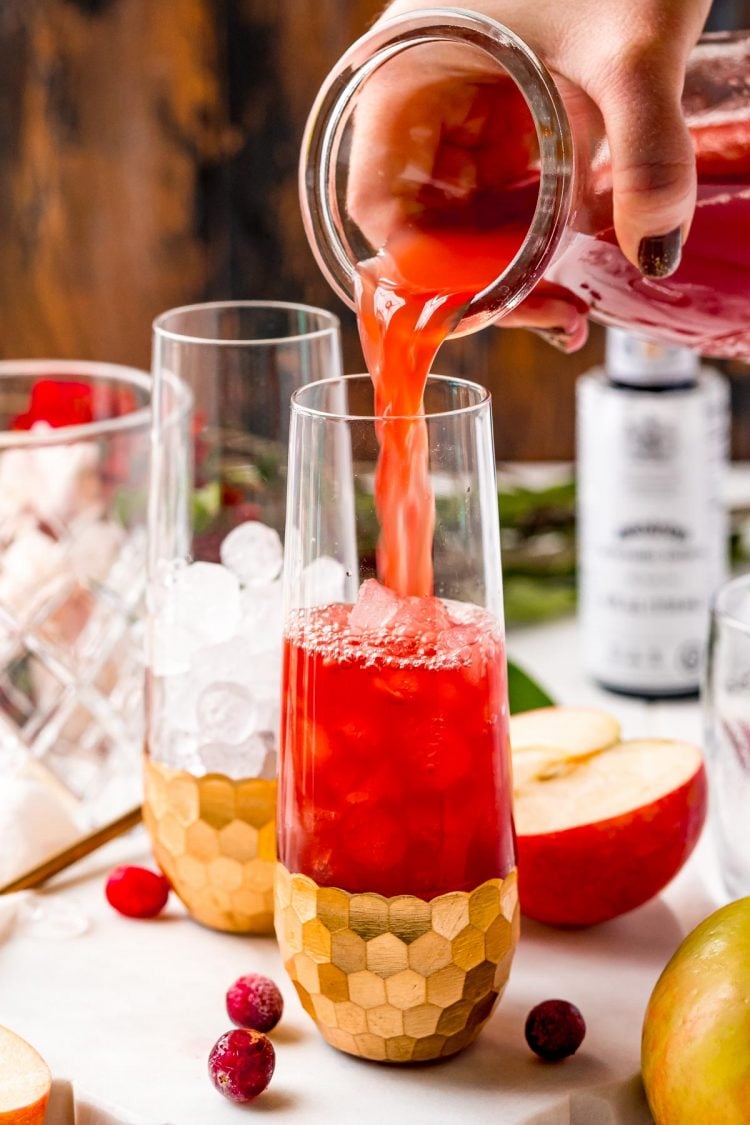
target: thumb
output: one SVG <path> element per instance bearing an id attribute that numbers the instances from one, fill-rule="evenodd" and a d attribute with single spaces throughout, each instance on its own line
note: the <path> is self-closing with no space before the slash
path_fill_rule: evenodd
<path id="1" fill-rule="evenodd" d="M 695 158 L 692 143 L 682 112 L 680 100 L 684 75 L 684 62 L 674 50 L 673 57 L 667 59 L 663 55 L 633 64 L 633 59 L 619 61 L 615 74 L 610 71 L 601 89 L 593 93 L 603 116 L 611 153 L 614 227 L 624 255 L 648 277 L 667 277 L 677 269 L 681 257 L 682 243 L 688 232 L 695 204 L 696 192 Z"/>

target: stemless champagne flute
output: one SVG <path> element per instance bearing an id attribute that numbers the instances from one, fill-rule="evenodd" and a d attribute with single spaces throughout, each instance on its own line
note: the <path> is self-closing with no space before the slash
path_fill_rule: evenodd
<path id="1" fill-rule="evenodd" d="M 277 749 L 282 653 L 281 575 L 290 395 L 305 382 L 341 370 L 338 319 L 323 310 L 285 303 L 238 302 L 190 306 L 165 312 L 154 325 L 153 467 L 149 517 L 149 634 L 144 816 L 157 860 L 194 918 L 210 926 L 241 932 L 265 932 L 272 928 Z"/>
<path id="2" fill-rule="evenodd" d="M 369 377 L 351 376 L 308 385 L 292 395 L 285 561 L 285 645 L 279 785 L 276 927 L 284 962 L 305 1008 L 330 1044 L 367 1059 L 410 1062 L 452 1055 L 476 1038 L 506 984 L 517 936 L 518 916 L 508 743 L 508 719 L 498 519 L 490 396 L 481 386 L 456 379 L 430 377 L 420 417 L 376 417 Z M 373 486 L 378 447 L 388 426 L 399 430 L 399 439 L 429 449 L 428 479 L 420 480 L 417 525 L 434 498 L 433 595 L 401 597 L 374 578 L 380 531 Z"/>

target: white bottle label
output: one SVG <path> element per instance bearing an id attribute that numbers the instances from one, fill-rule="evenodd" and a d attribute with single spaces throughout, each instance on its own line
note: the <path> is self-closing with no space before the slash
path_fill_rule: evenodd
<path id="1" fill-rule="evenodd" d="M 596 375 L 583 376 L 578 385 L 578 537 L 580 615 L 585 663 L 589 673 L 607 686 L 644 694 L 671 694 L 695 690 L 699 684 L 703 649 L 707 638 L 710 596 L 727 575 L 727 524 L 722 492 L 727 452 L 728 398 L 725 380 L 708 372 L 693 387 L 665 392 L 623 389 Z"/>

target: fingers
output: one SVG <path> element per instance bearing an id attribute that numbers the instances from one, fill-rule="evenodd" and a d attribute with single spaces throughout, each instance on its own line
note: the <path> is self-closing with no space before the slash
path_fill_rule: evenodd
<path id="1" fill-rule="evenodd" d="M 548 343 L 567 354 L 576 351 L 584 345 L 588 336 L 587 306 L 576 296 L 560 287 L 542 282 L 537 289 L 511 312 L 495 322 L 502 327 L 524 327 L 533 331 Z"/>
<path id="2" fill-rule="evenodd" d="M 693 146 L 682 113 L 680 101 L 685 62 L 679 49 L 672 47 L 670 56 L 661 42 L 657 50 L 626 54 L 601 76 L 592 92 L 600 107 L 609 141 L 612 171 L 614 225 L 619 244 L 626 257 L 648 277 L 667 277 L 679 267 L 683 242 L 687 235 L 695 205 L 696 178 Z"/>

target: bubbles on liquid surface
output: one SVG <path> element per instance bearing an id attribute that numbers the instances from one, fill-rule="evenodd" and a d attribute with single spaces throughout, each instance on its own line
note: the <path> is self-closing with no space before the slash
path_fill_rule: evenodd
<path id="1" fill-rule="evenodd" d="M 446 602 L 438 598 L 401 597 L 371 578 L 361 585 L 358 600 L 353 607 L 334 605 L 312 610 L 300 610 L 291 614 L 287 629 L 290 640 L 304 649 L 317 652 L 327 658 L 345 662 L 356 661 L 367 666 L 443 669 L 481 665 L 487 655 L 494 653 L 501 642 L 501 630 L 497 619 L 481 607 L 466 603 Z"/>

